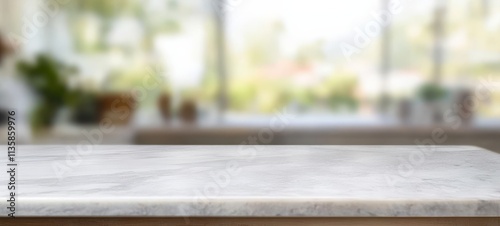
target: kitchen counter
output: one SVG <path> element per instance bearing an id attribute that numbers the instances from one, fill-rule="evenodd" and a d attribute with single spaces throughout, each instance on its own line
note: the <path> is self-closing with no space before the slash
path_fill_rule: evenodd
<path id="1" fill-rule="evenodd" d="M 17 156 L 18 167 L 17 178 L 18 183 L 16 217 L 257 217 L 412 217 L 493 217 L 495 223 L 500 223 L 500 154 L 471 146 L 265 146 L 242 145 L 238 146 L 19 146 Z M 0 197 L 4 200 L 8 200 L 7 186 L 2 186 Z M 0 183 L 6 185 L 8 181 L 8 175 L 4 173 L 0 178 Z M 6 155 L 1 155 L 0 164 L 7 165 Z M 7 217 L 6 208 L 2 208 L 2 216 Z M 5 146 L 0 146 L 0 150 L 7 150 Z"/>
<path id="2" fill-rule="evenodd" d="M 286 126 L 281 130 L 273 130 L 273 139 L 267 145 L 415 145 L 417 141 L 432 139 L 433 133 L 444 131 L 445 137 L 441 142 L 435 142 L 433 144 L 463 146 L 477 146 L 500 153 L 500 130 L 497 122 L 491 122 L 492 127 L 482 126 L 453 129 L 445 126 L 441 127 L 429 126 L 407 126 L 381 125 L 353 126 L 339 125 L 333 126 L 328 124 L 303 127 Z M 134 143 L 142 145 L 238 145 L 250 136 L 254 136 L 271 127 L 265 125 L 257 124 L 249 127 L 227 126 L 204 126 L 176 127 L 160 126 L 153 128 L 138 128 L 133 137 Z"/>

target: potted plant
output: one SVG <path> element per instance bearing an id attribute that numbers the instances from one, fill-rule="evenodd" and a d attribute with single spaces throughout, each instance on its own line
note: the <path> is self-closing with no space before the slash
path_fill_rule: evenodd
<path id="1" fill-rule="evenodd" d="M 37 56 L 34 62 L 24 61 L 18 62 L 17 69 L 21 76 L 37 95 L 39 99 L 37 105 L 32 113 L 31 124 L 35 131 L 45 128 L 50 128 L 54 123 L 58 112 L 65 106 L 70 106 L 75 103 L 77 96 L 75 92 L 70 87 L 68 83 L 68 78 L 77 72 L 76 68 L 64 64 L 49 56 L 49 55 L 42 54 Z"/>
<path id="2" fill-rule="evenodd" d="M 445 88 L 438 84 L 434 83 L 428 83 L 423 85 L 419 88 L 418 93 L 419 98 L 423 101 L 425 109 L 423 113 L 429 115 L 431 123 L 440 123 L 442 120 L 442 109 L 439 108 L 442 106 L 442 101 L 444 101 L 448 94 L 448 92 Z"/>
<path id="3" fill-rule="evenodd" d="M 181 95 L 182 96 L 180 104 L 178 110 L 178 116 L 182 122 L 189 124 L 193 124 L 196 123 L 198 116 L 197 95 L 198 97 L 196 89 L 184 89 Z"/>
<path id="4" fill-rule="evenodd" d="M 111 120 L 114 124 L 124 125 L 129 124 L 133 117 L 137 108 L 137 101 L 133 92 L 133 89 L 141 86 L 141 73 L 133 69 L 129 69 L 127 70 L 117 70 L 113 71 L 108 75 L 98 96 L 98 110 L 99 120 L 102 120 L 106 118 Z"/>

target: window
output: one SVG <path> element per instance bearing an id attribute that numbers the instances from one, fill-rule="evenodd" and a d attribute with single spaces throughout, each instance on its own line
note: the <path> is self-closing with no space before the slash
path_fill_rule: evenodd
<path id="1" fill-rule="evenodd" d="M 379 12 L 380 0 L 339 2 L 335 1 L 301 0 L 292 2 L 281 0 L 268 1 L 255 0 L 245 2 L 227 14 L 227 27 L 228 47 L 230 56 L 227 64 L 230 72 L 229 81 L 230 112 L 262 114 L 270 113 L 285 107 L 297 113 L 311 114 L 320 113 L 337 114 L 348 113 L 373 114 L 380 77 L 378 73 L 379 64 L 378 60 L 380 48 L 380 34 L 368 38 L 366 46 L 356 46 L 355 42 L 359 29 L 364 33 L 364 26 L 375 19 L 369 14 Z M 343 49 L 343 43 L 358 49 L 352 53 Z M 382 28 L 374 32 L 379 34 Z"/>

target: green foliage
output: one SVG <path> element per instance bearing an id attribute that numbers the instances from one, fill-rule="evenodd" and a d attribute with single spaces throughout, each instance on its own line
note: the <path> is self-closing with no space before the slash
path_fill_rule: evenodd
<path id="1" fill-rule="evenodd" d="M 69 88 L 67 78 L 72 75 L 73 75 L 78 71 L 73 67 L 71 67 L 59 62 L 47 55 L 38 55 L 34 62 L 20 61 L 17 65 L 17 69 L 22 77 L 40 99 L 38 105 L 33 113 L 32 124 L 35 129 L 51 125 L 58 110 L 65 105 L 71 105 L 75 103 L 77 99 L 77 94 Z"/>
<path id="2" fill-rule="evenodd" d="M 252 79 L 233 79 L 235 80 L 229 88 L 229 95 L 231 98 L 229 99 L 231 108 L 240 111 L 248 110 L 248 104 L 252 101 L 256 94 L 256 89 L 257 85 L 255 83 Z"/>
<path id="3" fill-rule="evenodd" d="M 37 105 L 32 113 L 31 118 L 31 125 L 35 132 L 40 130 L 44 128 L 50 127 L 54 123 L 57 112 L 58 107 L 57 106 L 53 106 L 49 103 L 41 103 Z"/>
<path id="4" fill-rule="evenodd" d="M 328 99 L 329 107 L 335 110 L 339 110 L 343 109 L 354 110 L 358 107 L 358 102 L 355 96 L 355 90 L 358 84 L 357 78 L 351 75 L 338 74 L 340 75 L 335 75 L 330 77 L 325 84 L 326 87 L 328 87 L 329 91 Z"/>
<path id="5" fill-rule="evenodd" d="M 358 86 L 358 80 L 354 75 L 342 73 L 337 73 L 327 78 L 322 82 L 312 86 L 303 86 L 291 83 L 285 79 L 272 79 L 260 76 L 244 76 L 240 78 L 234 78 L 229 89 L 230 103 L 230 109 L 238 111 L 244 111 L 255 110 L 268 113 L 283 107 L 295 102 L 301 109 L 309 109 L 321 104 L 330 109 L 337 112 L 346 110 L 351 111 L 356 110 L 358 106 L 358 101 L 355 95 L 355 92 Z"/>
<path id="6" fill-rule="evenodd" d="M 113 70 L 109 74 L 106 78 L 103 84 L 102 91 L 110 93 L 115 93 L 126 92 L 130 91 L 135 88 L 142 88 L 147 90 L 160 89 L 166 85 L 166 82 L 162 76 L 161 73 L 162 68 L 156 68 L 150 65 L 146 65 L 142 67 L 133 66 L 125 68 Z"/>
<path id="7" fill-rule="evenodd" d="M 124 13 L 128 13 L 131 14 L 136 15 L 140 13 L 140 5 L 144 3 L 138 0 L 85 0 L 83 1 L 77 1 L 75 6 L 77 11 L 88 11 L 93 12 L 105 18 L 112 18 Z"/>
<path id="8" fill-rule="evenodd" d="M 425 84 L 419 88 L 418 95 L 421 98 L 425 101 L 435 101 L 440 100 L 446 97 L 447 93 L 446 89 L 445 89 L 439 85 L 434 83 L 427 83 L 429 84 Z"/>
<path id="9" fill-rule="evenodd" d="M 66 103 L 72 102 L 74 99 L 74 95 L 68 86 L 67 77 L 73 75 L 77 72 L 76 68 L 65 65 L 46 55 L 39 55 L 36 59 L 34 63 L 32 63 L 25 61 L 18 62 L 17 68 L 21 75 L 32 89 L 46 102 L 56 106 L 60 106 Z"/>

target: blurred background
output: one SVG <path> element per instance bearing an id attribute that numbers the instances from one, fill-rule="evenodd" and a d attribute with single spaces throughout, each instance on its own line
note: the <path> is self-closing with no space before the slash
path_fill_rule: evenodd
<path id="1" fill-rule="evenodd" d="M 32 144 L 76 144 L 86 141 L 96 144 L 239 144 L 251 137 L 257 137 L 258 144 L 380 144 L 475 145 L 500 151 L 500 19 L 500 2 L 492 0 L 362 0 L 340 1 L 308 0 L 124 0 L 1 0 L 0 5 L 0 31 L 2 43 L 0 50 L 0 127 L 5 128 L 7 110 L 16 110 L 20 143 Z M 6 143 L 6 132 L 0 135 L 0 142 Z"/>

